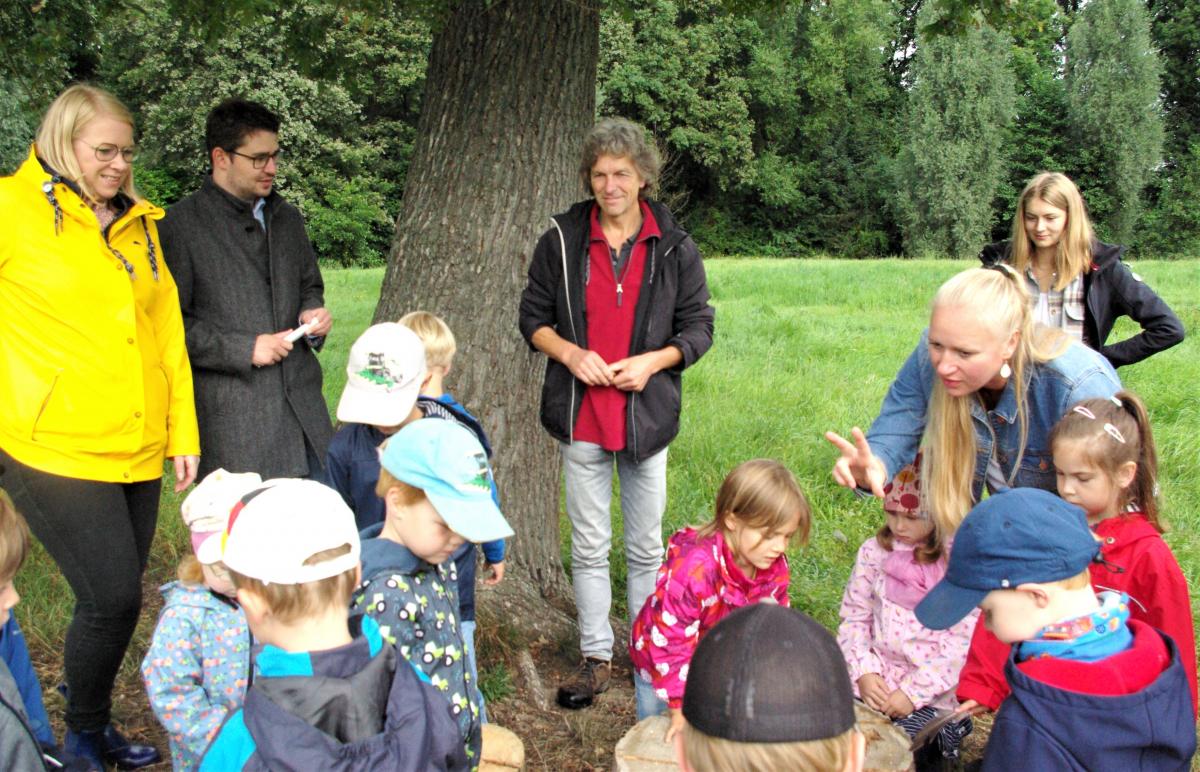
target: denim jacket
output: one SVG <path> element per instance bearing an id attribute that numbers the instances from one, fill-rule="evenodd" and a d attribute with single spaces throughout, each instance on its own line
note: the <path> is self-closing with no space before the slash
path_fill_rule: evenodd
<path id="1" fill-rule="evenodd" d="M 1026 395 L 1028 430 L 1024 453 L 1020 453 L 1020 428 L 1017 424 L 1017 406 L 1012 381 L 1007 384 L 995 408 L 987 411 L 979 399 L 971 399 L 971 413 L 976 433 L 977 446 L 972 495 L 978 502 L 984 485 L 989 460 L 995 455 L 1004 477 L 1012 487 L 1034 487 L 1056 491 L 1055 473 L 1048 442 L 1051 429 L 1074 403 L 1094 397 L 1110 397 L 1121 389 L 1119 377 L 1104 357 L 1075 340 L 1059 357 L 1028 368 Z M 929 355 L 926 330 L 893 382 L 867 435 L 872 452 L 884 463 L 888 480 L 903 466 L 915 458 L 924 430 L 936 375 Z M 1019 455 L 1020 469 L 1013 470 Z"/>

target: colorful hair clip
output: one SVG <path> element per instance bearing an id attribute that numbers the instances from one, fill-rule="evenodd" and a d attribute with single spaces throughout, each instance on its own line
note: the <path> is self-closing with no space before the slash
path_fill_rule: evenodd
<path id="1" fill-rule="evenodd" d="M 1095 421 L 1096 417 L 1095 414 L 1089 409 L 1082 405 L 1077 405 L 1072 408 L 1072 412 L 1074 412 L 1084 416 Z"/>

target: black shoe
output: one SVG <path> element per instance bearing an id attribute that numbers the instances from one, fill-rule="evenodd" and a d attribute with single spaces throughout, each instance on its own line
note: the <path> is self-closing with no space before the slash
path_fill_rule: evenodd
<path id="1" fill-rule="evenodd" d="M 131 743 L 110 723 L 103 730 L 76 732 L 68 730 L 64 744 L 67 751 L 92 763 L 100 769 L 104 769 L 105 762 L 124 770 L 138 769 L 161 761 L 160 752 L 152 746 Z"/>
<path id="2" fill-rule="evenodd" d="M 566 683 L 559 687 L 557 694 L 557 704 L 567 709 L 579 709 L 587 707 L 593 703 L 595 695 L 602 693 L 609 687 L 611 676 L 611 662 L 590 657 L 584 659 L 580 666 Z"/>

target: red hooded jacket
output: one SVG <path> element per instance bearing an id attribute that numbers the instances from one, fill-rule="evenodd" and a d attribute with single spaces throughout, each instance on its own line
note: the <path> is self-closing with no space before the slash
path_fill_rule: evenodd
<path id="1" fill-rule="evenodd" d="M 1195 638 L 1187 582 L 1174 556 L 1158 532 L 1139 511 L 1101 521 L 1093 528 L 1102 543 L 1101 554 L 1105 563 L 1093 562 L 1089 569 L 1095 591 L 1116 591 L 1130 595 L 1131 618 L 1143 622 L 1164 632 L 1175 640 L 1190 687 L 1194 717 L 1197 711 L 1197 672 Z M 956 694 L 960 701 L 973 700 L 995 712 L 1010 690 L 1003 675 L 1010 647 L 997 639 L 981 624 L 977 624 Z"/>

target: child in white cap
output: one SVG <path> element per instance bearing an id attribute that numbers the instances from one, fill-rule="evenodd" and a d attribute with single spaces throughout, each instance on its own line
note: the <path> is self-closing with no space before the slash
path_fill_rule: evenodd
<path id="1" fill-rule="evenodd" d="M 249 679 L 251 642 L 245 616 L 234 597 L 234 588 L 221 560 L 221 539 L 232 508 L 246 492 L 262 485 L 259 474 L 233 474 L 220 469 L 209 474 L 185 499 L 180 510 L 191 535 L 192 554 L 185 556 L 178 569 L 178 579 L 160 587 L 165 602 L 141 669 L 151 707 L 168 735 L 173 769 L 190 771 L 198 766 L 203 753 L 228 715 L 241 706 Z"/>
<path id="2" fill-rule="evenodd" d="M 255 676 L 242 708 L 228 718 L 202 760 L 201 770 L 265 769 L 346 770 L 458 770 L 467 768 L 461 741 L 448 704 L 381 636 L 379 626 L 368 617 L 349 613 L 350 597 L 360 578 L 360 543 L 352 514 L 335 491 L 313 480 L 273 480 L 243 496 L 232 511 L 224 538 L 223 558 L 256 641 Z"/>

